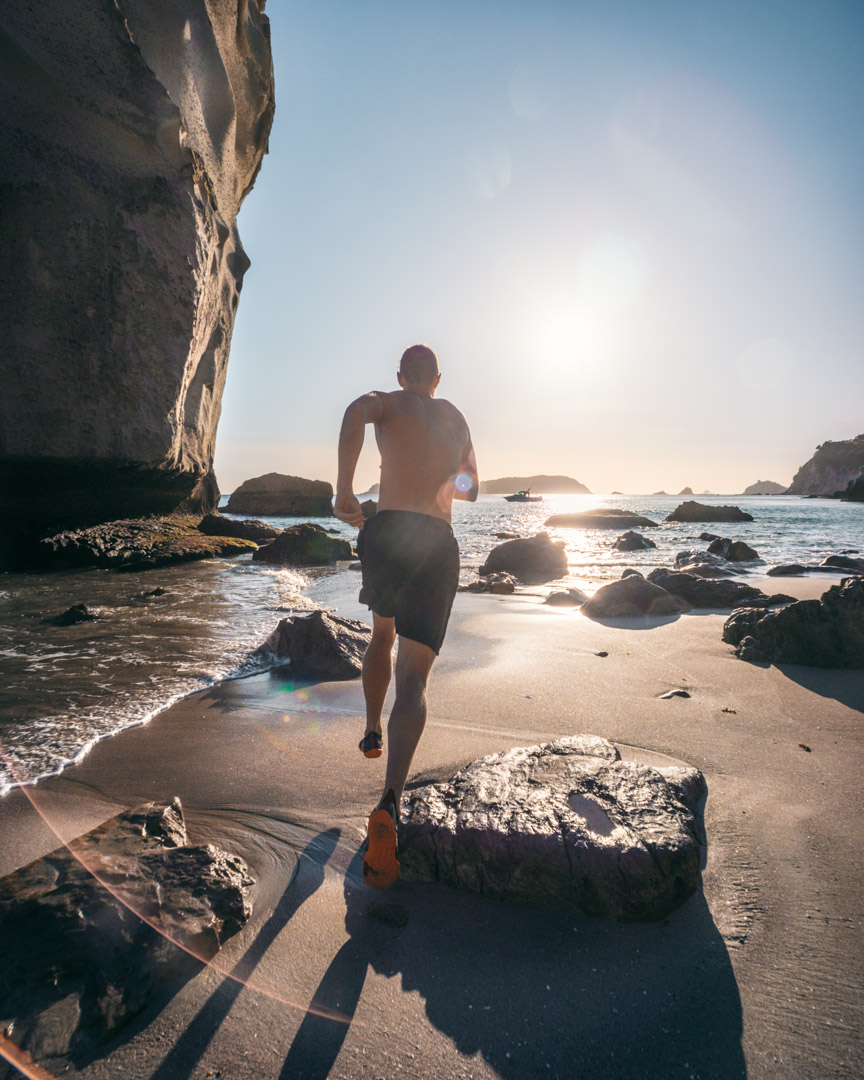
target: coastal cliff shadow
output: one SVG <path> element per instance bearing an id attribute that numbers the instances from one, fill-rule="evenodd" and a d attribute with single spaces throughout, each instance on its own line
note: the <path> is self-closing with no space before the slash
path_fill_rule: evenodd
<path id="1" fill-rule="evenodd" d="M 783 675 L 803 688 L 822 697 L 833 699 L 846 706 L 864 714 L 864 681 L 861 670 L 825 669 L 789 664 L 777 664 L 776 667 Z"/>
<path id="2" fill-rule="evenodd" d="M 318 1011 L 305 1016 L 281 1070 L 280 1080 L 326 1080 L 345 1041 L 369 969 L 390 979 L 401 975 L 403 993 L 419 992 L 429 1021 L 467 1058 L 479 1055 L 505 1080 L 522 1080 L 527 1076 L 588 1080 L 665 1080 L 677 1073 L 716 1080 L 739 1080 L 748 1074 L 741 1046 L 742 1012 L 738 988 L 726 948 L 700 891 L 668 918 L 654 924 L 628 925 L 503 902 L 439 885 L 399 882 L 389 894 L 374 894 L 361 883 L 359 855 L 345 877 L 346 926 L 351 936 L 332 961 L 312 1000 Z M 418 1050 L 383 1017 L 379 1034 L 382 1057 L 403 1064 L 405 1053 Z M 375 1061 L 376 1074 L 392 1066 Z M 340 1015 L 331 1019 L 320 1014 L 328 1009 Z"/>
<path id="3" fill-rule="evenodd" d="M 248 949 L 231 970 L 231 978 L 226 977 L 192 1020 L 152 1076 L 150 1080 L 178 1080 L 190 1076 L 205 1053 L 209 1044 L 269 948 L 299 909 L 324 882 L 326 865 L 335 849 L 340 837 L 340 829 L 332 828 L 314 837 L 299 854 L 296 873 L 272 913 L 260 929 Z"/>

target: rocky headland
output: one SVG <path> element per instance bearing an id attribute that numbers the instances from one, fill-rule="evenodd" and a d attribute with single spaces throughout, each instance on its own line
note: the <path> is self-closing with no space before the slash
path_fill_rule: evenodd
<path id="1" fill-rule="evenodd" d="M 766 495 L 777 495 L 786 493 L 788 488 L 778 483 L 768 480 L 764 481 L 758 480 L 755 483 L 747 486 L 742 494 L 755 496 Z"/>
<path id="2" fill-rule="evenodd" d="M 849 440 L 839 441 L 828 441 L 818 446 L 812 457 L 798 469 L 788 490 L 788 494 L 803 495 L 835 495 L 842 498 L 847 488 L 859 481 L 864 467 L 864 432 Z"/>
<path id="3" fill-rule="evenodd" d="M 0 23 L 6 44 L 2 78 L 6 106 L 3 111 L 2 209 L 8 257 L 0 269 L 0 346 L 4 359 L 4 384 L 0 402 L 0 493 L 5 519 L 0 564 L 14 566 L 21 541 L 119 519 L 214 506 L 219 495 L 211 465 L 232 330 L 247 259 L 237 231 L 236 214 L 253 184 L 267 146 L 275 102 L 268 22 L 260 2 L 189 3 L 159 8 L 139 0 L 76 6 L 74 19 L 59 0 L 32 6 L 4 5 Z"/>

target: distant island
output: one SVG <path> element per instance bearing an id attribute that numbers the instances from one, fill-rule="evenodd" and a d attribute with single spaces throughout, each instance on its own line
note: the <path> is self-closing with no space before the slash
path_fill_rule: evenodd
<path id="1" fill-rule="evenodd" d="M 753 484 L 747 486 L 742 494 L 747 495 L 776 495 L 783 494 L 787 491 L 787 487 L 772 481 L 764 481 L 758 480 Z"/>
<path id="2" fill-rule="evenodd" d="M 480 494 L 508 494 L 518 491 L 531 489 L 532 494 L 591 494 L 590 490 L 576 479 L 561 475 L 512 476 L 480 482 L 479 488 Z"/>

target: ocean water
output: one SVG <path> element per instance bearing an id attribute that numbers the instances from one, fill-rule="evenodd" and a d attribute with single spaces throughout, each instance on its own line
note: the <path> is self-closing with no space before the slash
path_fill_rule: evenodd
<path id="1" fill-rule="evenodd" d="M 84 754 L 94 741 L 146 721 L 177 699 L 227 678 L 241 677 L 265 666 L 250 656 L 285 614 L 323 607 L 357 617 L 364 615 L 355 600 L 360 576 L 346 565 L 318 570 L 282 570 L 254 563 L 246 554 L 236 559 L 204 561 L 132 574 L 106 570 L 73 571 L 51 574 L 0 574 L 0 793 L 58 771 Z M 633 510 L 659 523 L 659 528 L 646 530 L 658 547 L 645 552 L 619 553 L 610 547 L 618 532 L 608 530 L 553 529 L 552 534 L 566 542 L 570 574 L 559 583 L 591 588 L 619 576 L 626 565 L 646 570 L 656 565 L 671 565 L 677 550 L 706 547 L 697 537 L 704 530 L 747 541 L 768 565 L 783 562 L 816 563 L 829 554 L 864 550 L 864 509 L 861 505 L 794 498 L 699 497 L 700 502 L 737 504 L 754 515 L 752 524 L 663 524 L 663 518 L 683 500 L 678 496 L 546 496 L 541 504 L 512 504 L 500 496 L 481 496 L 476 504 L 454 503 L 454 530 L 462 551 L 463 582 L 472 580 L 502 531 L 530 535 L 541 529 L 548 515 L 612 506 Z M 101 617 L 97 621 L 60 628 L 44 621 L 83 601 Z M 333 519 L 322 523 L 353 540 L 356 532 Z M 302 519 L 274 517 L 273 523 L 283 527 Z M 159 596 L 144 595 L 157 588 L 166 590 Z"/>

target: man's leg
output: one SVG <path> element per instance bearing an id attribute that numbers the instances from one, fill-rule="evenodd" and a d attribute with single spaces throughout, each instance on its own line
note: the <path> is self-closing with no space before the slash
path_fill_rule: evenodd
<path id="1" fill-rule="evenodd" d="M 364 655 L 362 670 L 362 682 L 366 706 L 366 734 L 373 731 L 381 735 L 381 717 L 386 696 L 392 676 L 392 651 L 396 636 L 394 618 L 385 618 L 373 612 L 373 626 L 372 637 Z"/>
<path id="2" fill-rule="evenodd" d="M 414 754 L 426 722 L 426 688 L 429 674 L 436 657 L 435 652 L 427 646 L 411 639 L 400 636 L 396 665 L 396 694 L 388 725 L 388 752 L 384 794 L 380 805 L 384 805 L 388 794 L 392 789 L 398 810 L 404 786 Z"/>

